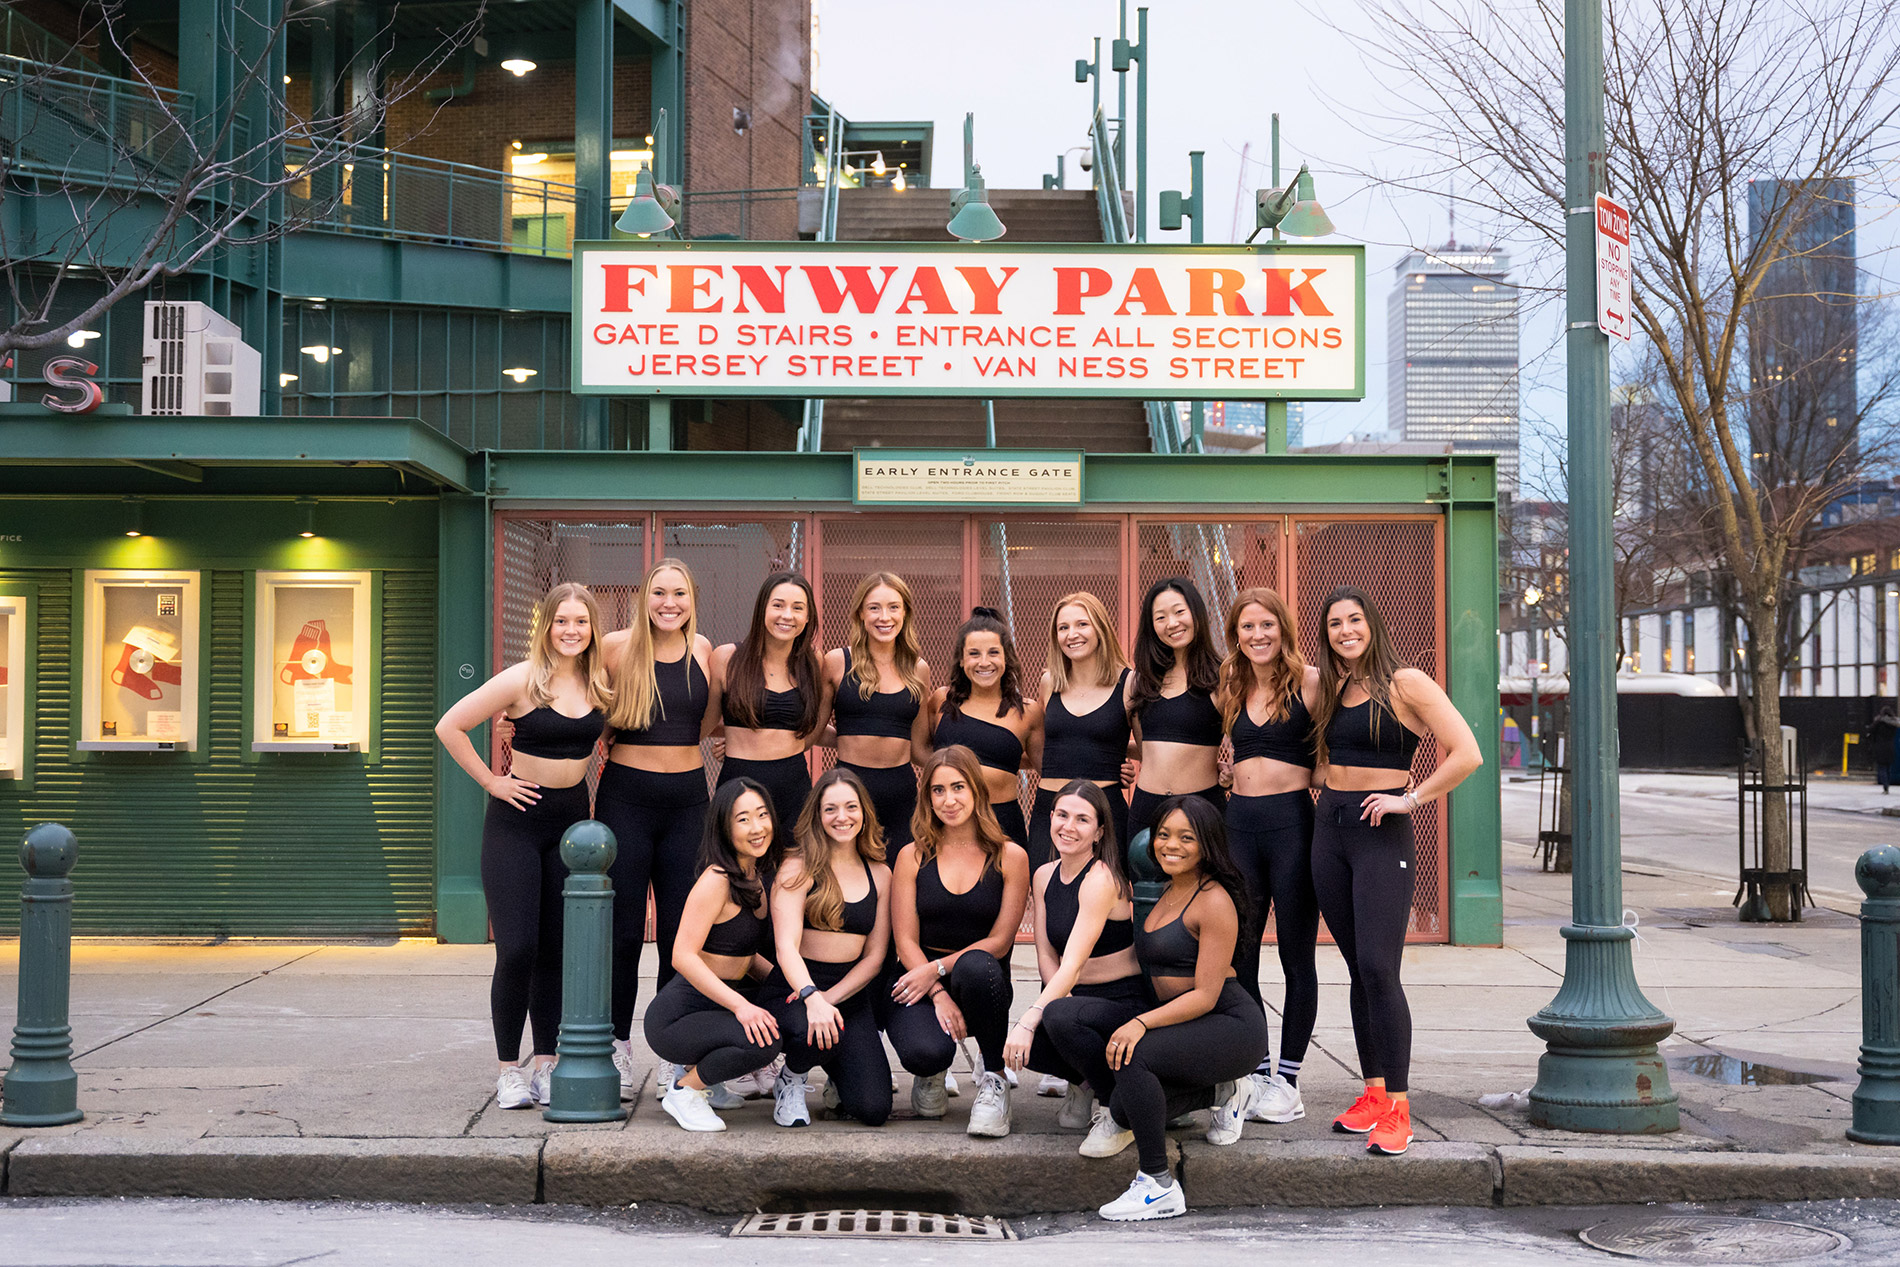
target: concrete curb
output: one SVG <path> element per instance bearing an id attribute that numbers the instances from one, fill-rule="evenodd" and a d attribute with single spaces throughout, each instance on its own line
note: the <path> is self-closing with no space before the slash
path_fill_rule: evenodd
<path id="1" fill-rule="evenodd" d="M 1184 1144 L 1183 1181 L 1193 1203 L 1205 1206 L 1243 1206 L 1340 1207 L 1386 1205 L 1492 1205 L 1496 1188 L 1495 1150 L 1481 1145 L 1451 1142 L 1417 1142 L 1398 1158 L 1370 1158 L 1362 1139 L 1263 1143 L 1216 1147 L 1196 1140 Z"/>
<path id="2" fill-rule="evenodd" d="M 1900 1151 L 1889 1156 L 1700 1152 L 1662 1152 L 1611 1147 L 1584 1149 L 1506 1146 L 1497 1149 L 1502 1174 L 1501 1191 L 1504 1205 L 1563 1205 L 1751 1200 L 1795 1201 L 1891 1197 L 1900 1190 Z"/>

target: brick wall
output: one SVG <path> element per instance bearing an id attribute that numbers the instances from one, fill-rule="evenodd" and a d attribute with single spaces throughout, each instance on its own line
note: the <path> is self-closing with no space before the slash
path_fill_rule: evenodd
<path id="1" fill-rule="evenodd" d="M 809 102 L 809 0 L 696 0 L 687 7 L 686 124 L 686 183 L 689 191 L 792 187 L 800 184 L 802 119 Z M 774 201 L 753 206 L 748 235 L 754 238 L 796 238 L 796 202 Z M 711 222 L 710 216 L 695 221 L 694 233 L 738 231 L 736 207 L 729 227 Z M 750 113 L 750 126 L 742 136 L 733 129 L 734 108 Z"/>
<path id="2" fill-rule="evenodd" d="M 519 139 L 531 150 L 533 142 L 573 142 L 575 129 L 575 67 L 571 61 L 541 64 L 536 70 L 519 78 L 491 62 L 479 62 L 473 91 L 464 96 L 431 103 L 419 92 L 391 107 L 385 130 L 390 148 L 490 169 L 505 170 L 511 141 Z M 651 131 L 651 66 L 645 55 L 618 57 L 615 68 L 614 99 L 615 134 L 620 139 L 638 139 Z M 459 63 L 426 83 L 428 89 L 459 84 L 462 70 Z"/>

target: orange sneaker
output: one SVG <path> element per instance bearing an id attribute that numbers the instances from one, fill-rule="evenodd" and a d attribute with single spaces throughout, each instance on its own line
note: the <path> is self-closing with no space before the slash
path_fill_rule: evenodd
<path id="1" fill-rule="evenodd" d="M 1346 1111 L 1334 1119 L 1333 1128 L 1335 1132 L 1363 1134 L 1370 1132 L 1392 1103 L 1382 1087 L 1367 1087 Z"/>
<path id="2" fill-rule="evenodd" d="M 1368 1137 L 1368 1153 L 1384 1155 L 1400 1155 L 1406 1151 L 1413 1138 L 1410 1120 L 1409 1100 L 1389 1099 L 1386 1103 L 1386 1111 L 1373 1127 Z"/>

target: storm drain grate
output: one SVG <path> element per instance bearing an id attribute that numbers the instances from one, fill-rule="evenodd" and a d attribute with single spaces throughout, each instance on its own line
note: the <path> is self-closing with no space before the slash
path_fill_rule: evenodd
<path id="1" fill-rule="evenodd" d="M 782 1236 L 1000 1241 L 1016 1240 L 1015 1233 L 1004 1219 L 987 1216 L 950 1215 L 912 1211 L 859 1209 L 818 1211 L 786 1214 L 757 1214 L 747 1217 L 732 1230 L 732 1236 Z"/>
<path id="2" fill-rule="evenodd" d="M 1735 1217 L 1688 1215 L 1655 1215 L 1612 1220 L 1590 1227 L 1579 1234 L 1584 1243 L 1594 1248 L 1630 1258 L 1662 1263 L 1701 1264 L 1757 1264 L 1796 1261 L 1833 1253 L 1852 1245 L 1848 1237 L 1828 1229 L 1784 1221 Z"/>

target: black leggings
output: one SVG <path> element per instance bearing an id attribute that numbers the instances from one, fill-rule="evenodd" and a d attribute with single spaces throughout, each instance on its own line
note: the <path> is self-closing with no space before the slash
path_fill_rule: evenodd
<path id="1" fill-rule="evenodd" d="M 1161 803 L 1173 794 L 1158 794 L 1137 787 L 1133 789 L 1127 824 L 1130 837 L 1152 827 L 1152 818 Z M 1227 790 L 1218 785 L 1189 794 L 1210 802 L 1218 809 L 1224 810 L 1227 798 Z"/>
<path id="2" fill-rule="evenodd" d="M 855 772 L 864 783 L 870 795 L 873 808 L 884 834 L 887 862 L 894 862 L 897 850 L 912 840 L 911 823 L 917 800 L 918 779 L 916 767 L 909 763 L 891 767 L 871 767 L 840 761 L 836 765 Z"/>
<path id="3" fill-rule="evenodd" d="M 992 802 L 992 810 L 1005 835 L 1018 844 L 1026 847 L 1028 838 L 1028 828 L 1019 800 L 1012 798 L 1007 800 Z"/>
<path id="4" fill-rule="evenodd" d="M 873 1007 L 873 996 L 883 978 L 882 972 L 838 1007 L 843 1017 L 836 1044 L 825 1050 L 810 1045 L 807 1038 L 808 1011 L 805 1003 L 786 1000 L 791 990 L 782 973 L 775 971 L 766 983 L 768 1004 L 778 1020 L 787 1069 L 802 1075 L 815 1066 L 822 1067 L 837 1090 L 842 1111 L 866 1125 L 882 1126 L 892 1110 L 891 1069 Z M 826 991 L 844 979 L 857 964 L 809 960 L 804 962 L 814 984 Z"/>
<path id="5" fill-rule="evenodd" d="M 1213 1105 L 1215 1084 L 1250 1076 L 1270 1045 L 1262 1008 L 1231 978 L 1226 980 L 1213 1010 L 1192 1020 L 1144 1032 L 1120 1072 L 1109 1071 L 1105 1054 L 1108 1037 L 1133 1014 L 1116 1015 L 1101 1007 L 1092 1014 L 1080 1008 L 1057 1010 L 1053 1003 L 1045 1013 L 1045 1025 L 1053 1019 L 1058 1026 L 1057 1043 L 1066 1049 L 1093 1046 L 1098 1069 L 1088 1078 L 1099 1099 L 1109 1104 L 1115 1121 L 1135 1134 L 1141 1170 L 1154 1175 L 1167 1174 L 1166 1123 L 1174 1117 Z M 1097 1073 L 1109 1083 L 1106 1089 L 1096 1081 Z"/>
<path id="6" fill-rule="evenodd" d="M 604 766 L 596 794 L 596 816 L 612 830 L 617 840 L 616 860 L 609 873 L 614 885 L 612 1015 L 614 1037 L 628 1040 L 637 1000 L 639 966 L 645 934 L 649 880 L 653 889 L 659 959 L 656 984 L 663 987 L 673 978 L 672 949 L 686 901 L 697 875 L 697 862 L 708 802 L 704 769 L 667 773 L 645 771 L 610 761 Z"/>
<path id="7" fill-rule="evenodd" d="M 775 837 L 789 845 L 797 819 L 811 790 L 811 780 L 806 755 L 799 755 L 769 760 L 757 760 L 727 756 L 722 763 L 717 777 L 720 785 L 741 777 L 751 778 L 764 786 L 771 795 Z"/>
<path id="8" fill-rule="evenodd" d="M 962 1011 L 967 1033 L 977 1041 L 986 1072 L 1002 1073 L 1002 1049 L 1007 1036 L 1013 991 L 1007 960 L 999 961 L 985 950 L 968 950 L 956 960 L 944 982 L 952 1000 Z M 892 1005 L 886 1015 L 886 1031 L 903 1067 L 915 1076 L 932 1076 L 950 1068 L 958 1045 L 943 1029 L 929 996 L 917 1003 Z M 933 959 L 945 952 L 925 951 Z"/>
<path id="9" fill-rule="evenodd" d="M 1351 975 L 1350 1007 L 1362 1078 L 1384 1078 L 1388 1092 L 1407 1092 L 1412 1038 L 1411 1015 L 1400 980 L 1401 958 L 1411 915 L 1415 884 L 1414 828 L 1409 814 L 1387 814 L 1378 828 L 1359 818 L 1363 800 L 1372 794 L 1403 795 L 1403 788 L 1382 793 L 1323 790 L 1317 803 L 1311 865 L 1318 905 Z"/>
<path id="10" fill-rule="evenodd" d="M 567 873 L 558 848 L 566 828 L 588 817 L 588 793 L 584 782 L 568 788 L 540 788 L 540 798 L 524 811 L 496 798 L 489 798 L 482 831 L 480 871 L 497 956 L 490 991 L 491 1017 L 499 1060 L 517 1061 L 524 1021 L 531 1021 L 535 1055 L 555 1054 L 561 1010 L 563 909 L 562 890 Z"/>
<path id="11" fill-rule="evenodd" d="M 1063 1048 L 1064 1036 L 1092 1032 L 1093 1024 L 1107 1024 L 1106 1034 L 1155 1005 L 1144 975 L 1137 975 L 1098 984 L 1077 984 L 1066 997 L 1049 1002 L 1034 1033 L 1026 1064 L 1029 1069 L 1076 1083 L 1088 1082 L 1092 1090 L 1096 1087 L 1095 1073 L 1106 1070 L 1105 1039 L 1080 1042 L 1080 1049 L 1072 1053 Z M 1060 1010 L 1074 1013 L 1061 1022 L 1061 1036 L 1050 1019 L 1058 1015 Z M 1112 1078 L 1103 1084 L 1112 1087 Z"/>
<path id="12" fill-rule="evenodd" d="M 1029 855 L 1031 874 L 1054 856 L 1050 819 L 1059 790 L 1043 786 L 1037 790 L 1028 827 L 1028 840 L 1025 847 Z M 1117 847 L 1124 857 L 1129 837 L 1128 832 L 1129 805 L 1119 785 L 1103 789 L 1108 799 Z"/>
<path id="13" fill-rule="evenodd" d="M 695 1071 L 708 1088 L 768 1065 L 781 1050 L 780 1042 L 756 1045 L 746 1034 L 736 1015 L 724 1006 L 705 997 L 682 976 L 677 975 L 658 992 L 645 1013 L 643 1028 L 647 1044 L 661 1060 Z M 763 996 L 757 985 L 746 978 L 725 983 L 755 1003 Z"/>
<path id="14" fill-rule="evenodd" d="M 1255 906 L 1251 926 L 1242 930 L 1237 967 L 1239 984 L 1256 1000 L 1261 1000 L 1259 977 L 1261 941 L 1270 905 L 1276 922 L 1276 948 L 1285 980 L 1280 1059 L 1295 1066 L 1302 1064 L 1315 1026 L 1319 995 L 1315 956 L 1319 917 L 1310 866 L 1314 815 L 1311 793 L 1300 790 L 1264 796 L 1232 796 L 1227 803 L 1226 819 L 1230 852 L 1248 885 Z"/>

